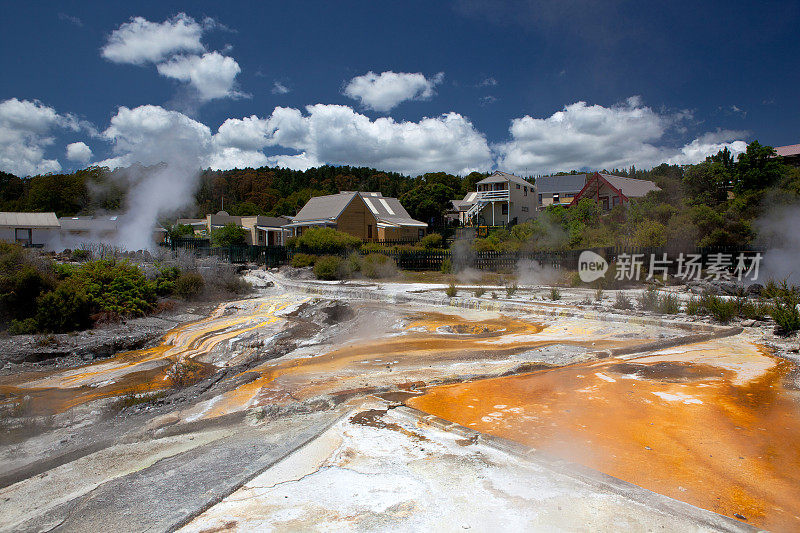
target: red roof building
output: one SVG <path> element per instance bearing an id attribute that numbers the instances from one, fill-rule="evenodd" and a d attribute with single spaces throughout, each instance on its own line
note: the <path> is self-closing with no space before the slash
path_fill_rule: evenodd
<path id="1" fill-rule="evenodd" d="M 596 172 L 588 178 L 588 180 L 583 188 L 573 199 L 569 206 L 575 205 L 583 198 L 590 198 L 596 201 L 601 208 L 607 211 L 618 205 L 624 205 L 632 199 L 644 197 L 648 192 L 662 190 L 652 181 L 629 178 Z"/>

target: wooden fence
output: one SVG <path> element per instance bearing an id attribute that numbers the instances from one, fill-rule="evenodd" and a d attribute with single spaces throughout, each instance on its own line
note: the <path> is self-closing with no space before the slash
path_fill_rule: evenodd
<path id="1" fill-rule="evenodd" d="M 490 271 L 514 271 L 521 261 L 532 261 L 544 267 L 572 270 L 577 270 L 579 256 L 584 250 L 539 251 L 521 252 L 466 251 L 436 250 L 408 250 L 387 248 L 372 253 L 381 253 L 392 258 L 401 269 L 419 271 L 441 270 L 444 263 L 449 260 L 453 269 L 473 268 Z M 704 265 L 720 253 L 735 264 L 739 255 L 743 254 L 750 260 L 755 254 L 764 252 L 764 248 L 752 247 L 718 246 L 698 248 L 612 246 L 590 249 L 611 263 L 618 262 L 626 253 L 629 259 L 635 256 L 643 268 L 649 268 L 651 259 L 661 260 L 665 253 L 671 264 L 669 271 L 674 273 L 679 255 L 696 254 Z M 212 247 L 207 239 L 183 238 L 166 245 L 174 250 L 181 249 L 188 250 L 202 257 L 216 257 L 232 263 L 254 263 L 271 267 L 281 266 L 290 262 L 293 252 L 283 246 L 260 246 L 250 245 L 223 247 Z"/>

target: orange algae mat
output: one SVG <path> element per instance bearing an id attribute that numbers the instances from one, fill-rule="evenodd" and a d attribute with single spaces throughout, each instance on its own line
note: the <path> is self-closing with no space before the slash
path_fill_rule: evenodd
<path id="1" fill-rule="evenodd" d="M 656 355 L 629 361 L 615 359 L 526 374 L 437 387 L 406 402 L 410 406 L 479 431 L 516 441 L 696 506 L 777 531 L 800 531 L 800 399 L 797 392 L 784 388 L 783 380 L 792 367 L 789 362 L 768 356 L 748 343 L 751 352 L 731 358 L 709 349 L 696 351 L 693 356 Z"/>

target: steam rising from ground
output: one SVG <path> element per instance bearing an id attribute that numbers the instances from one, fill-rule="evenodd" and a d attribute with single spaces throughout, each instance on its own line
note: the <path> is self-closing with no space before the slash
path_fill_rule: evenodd
<path id="1" fill-rule="evenodd" d="M 761 244 L 766 245 L 768 249 L 764 256 L 759 279 L 765 281 L 769 279 L 781 280 L 788 278 L 789 282 L 796 284 L 800 283 L 800 205 L 797 204 L 771 210 L 755 223 L 759 235 L 758 240 Z"/>
<path id="2" fill-rule="evenodd" d="M 117 157 L 103 163 L 112 167 L 123 167 L 137 163 L 156 166 L 149 168 L 134 166 L 121 173 L 128 189 L 124 214 L 120 217 L 119 232 L 116 244 L 129 250 L 148 249 L 153 247 L 153 231 L 161 217 L 172 216 L 181 210 L 192 205 L 204 156 L 208 152 L 211 141 L 211 133 L 208 127 L 193 120 L 178 112 L 166 110 L 157 106 L 141 106 L 134 109 L 121 107 L 103 136 L 112 141 Z"/>
<path id="3" fill-rule="evenodd" d="M 518 261 L 516 269 L 516 277 L 518 285 L 528 286 L 551 285 L 557 281 L 559 277 L 558 272 L 551 267 L 543 265 L 537 261 L 522 259 Z"/>

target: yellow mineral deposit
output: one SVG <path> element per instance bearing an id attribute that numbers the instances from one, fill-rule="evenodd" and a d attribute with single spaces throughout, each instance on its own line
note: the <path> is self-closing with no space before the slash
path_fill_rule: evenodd
<path id="1" fill-rule="evenodd" d="M 785 531 L 800 530 L 800 419 L 798 415 L 798 392 L 783 386 L 792 365 L 739 336 L 728 339 L 673 349 L 630 360 L 613 359 L 514 376 L 436 387 L 426 394 L 408 400 L 408 405 L 480 431 L 514 440 L 562 458 L 577 462 L 662 494 L 763 527 Z"/>

